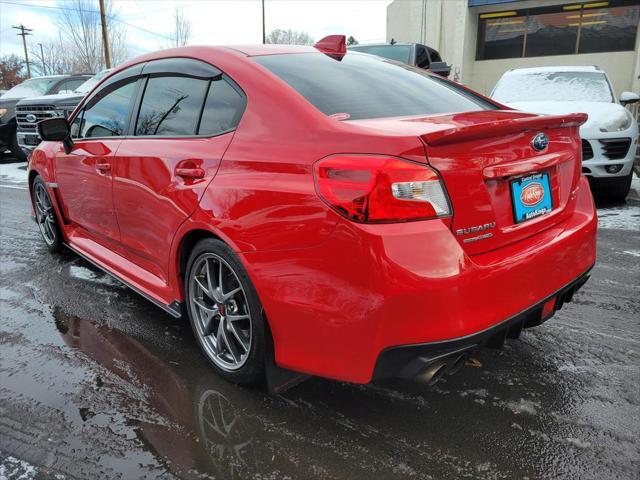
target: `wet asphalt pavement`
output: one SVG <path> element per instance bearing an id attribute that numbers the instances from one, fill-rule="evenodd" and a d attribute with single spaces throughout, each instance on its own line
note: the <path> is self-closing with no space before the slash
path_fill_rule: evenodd
<path id="1" fill-rule="evenodd" d="M 269 397 L 262 389 L 237 387 L 218 378 L 201 357 L 187 322 L 176 320 L 70 252 L 49 255 L 30 216 L 27 191 L 18 183 L 0 181 L 0 478 L 144 478 L 385 479 L 404 478 L 525 478 L 628 479 L 640 477 L 640 201 L 618 206 L 600 205 L 599 260 L 588 284 L 551 321 L 507 343 L 502 350 L 482 350 L 456 375 L 442 380 L 435 387 L 399 381 L 360 386 L 313 378 L 280 397 Z"/>

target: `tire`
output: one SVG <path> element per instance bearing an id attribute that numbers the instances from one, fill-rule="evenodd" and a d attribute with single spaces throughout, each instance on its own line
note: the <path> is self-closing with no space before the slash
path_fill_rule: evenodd
<path id="1" fill-rule="evenodd" d="M 19 162 L 27 162 L 27 156 L 19 146 L 17 141 L 17 137 L 15 131 L 10 135 L 10 142 L 9 149 L 15 159 Z"/>
<path id="2" fill-rule="evenodd" d="M 620 203 L 624 202 L 629 193 L 633 174 L 633 170 L 627 176 L 609 179 L 606 184 L 602 186 L 602 193 L 609 199 Z"/>
<path id="3" fill-rule="evenodd" d="M 199 346 L 208 361 L 220 375 L 229 381 L 240 384 L 250 384 L 265 381 L 265 323 L 262 306 L 254 287 L 244 268 L 235 254 L 226 244 L 217 239 L 207 238 L 197 243 L 191 252 L 188 260 L 184 281 L 185 301 L 191 326 Z M 222 278 L 222 288 L 220 288 L 220 278 Z"/>
<path id="4" fill-rule="evenodd" d="M 62 248 L 62 238 L 61 231 L 51 198 L 49 194 L 46 186 L 40 176 L 36 176 L 32 184 L 31 192 L 33 205 L 36 216 L 36 221 L 42 237 L 49 250 L 54 253 L 59 252 Z"/>

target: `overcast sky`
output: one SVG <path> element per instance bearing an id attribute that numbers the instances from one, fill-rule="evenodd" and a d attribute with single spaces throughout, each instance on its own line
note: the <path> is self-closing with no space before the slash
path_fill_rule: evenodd
<path id="1" fill-rule="evenodd" d="M 261 2 L 257 0 L 114 0 L 113 12 L 125 29 L 130 56 L 134 56 L 166 47 L 167 38 L 173 30 L 173 13 L 175 6 L 181 8 L 185 17 L 191 21 L 191 44 L 220 44 L 261 43 Z M 352 35 L 361 42 L 385 41 L 386 7 L 392 0 L 266 0 L 266 32 L 279 28 L 307 31 L 316 41 L 328 34 L 339 34 Z M 20 24 L 33 29 L 32 35 L 27 38 L 31 45 L 57 38 L 56 18 L 65 4 L 65 0 L 0 0 L 0 55 L 15 53 L 22 57 L 23 53 L 21 39 L 11 27 Z M 98 10 L 98 0 L 94 1 Z"/>

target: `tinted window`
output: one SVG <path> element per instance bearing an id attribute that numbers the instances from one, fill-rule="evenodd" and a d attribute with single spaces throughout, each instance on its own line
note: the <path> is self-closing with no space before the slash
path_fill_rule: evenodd
<path id="1" fill-rule="evenodd" d="M 347 53 L 340 62 L 324 54 L 290 54 L 253 57 L 255 61 L 266 67 L 286 82 L 326 115 L 345 113 L 355 119 L 446 113 L 497 108 L 479 98 L 464 95 L 448 84 L 435 80 L 427 72 L 394 62 L 356 53 Z"/>
<path id="2" fill-rule="evenodd" d="M 243 96 L 239 93 L 228 83 L 224 80 L 216 80 L 211 83 L 202 115 L 199 131 L 199 134 L 206 135 L 213 135 L 228 131 L 236 127 L 244 109 L 245 102 Z"/>
<path id="3" fill-rule="evenodd" d="M 411 45 L 373 45 L 371 46 L 364 46 L 352 47 L 351 49 L 361 52 L 379 56 L 390 59 L 400 61 L 404 63 L 411 63 L 410 52 L 411 54 Z"/>
<path id="4" fill-rule="evenodd" d="M 523 53 L 526 23 L 527 19 L 526 14 L 520 17 L 519 12 L 514 12 L 480 14 L 477 59 L 493 59 L 521 57 Z M 503 16 L 508 13 L 510 16 Z"/>
<path id="5" fill-rule="evenodd" d="M 576 14 L 569 14 L 565 11 L 555 13 L 542 13 L 535 15 L 530 15 L 527 24 L 527 32 L 525 52 L 525 56 L 530 57 L 534 56 L 555 55 L 562 55 L 575 53 L 579 21 L 573 18 Z"/>
<path id="6" fill-rule="evenodd" d="M 55 91 L 50 93 L 57 93 L 63 91 L 68 91 L 72 92 L 85 82 L 86 79 L 82 78 L 77 78 L 79 79 L 68 80 L 62 83 L 56 87 Z"/>
<path id="7" fill-rule="evenodd" d="M 80 133 L 82 123 L 83 111 L 82 111 L 78 113 L 70 127 L 70 134 L 72 138 L 79 138 L 81 131 Z"/>
<path id="8" fill-rule="evenodd" d="M 429 58 L 427 50 L 424 46 L 420 45 L 416 45 L 416 60 L 415 64 L 420 68 L 429 68 Z"/>
<path id="9" fill-rule="evenodd" d="M 630 5 L 612 8 L 589 10 L 582 13 L 579 53 L 591 53 L 613 51 L 634 51 L 636 40 L 636 34 L 640 17 L 640 5 Z"/>
<path id="10" fill-rule="evenodd" d="M 437 51 L 430 48 L 428 48 L 428 51 L 432 62 L 441 62 L 442 60 L 440 55 Z"/>
<path id="11" fill-rule="evenodd" d="M 607 2 L 597 2 L 487 13 L 483 13 L 479 15 L 477 60 L 488 59 L 603 52 L 612 51 L 632 51 L 635 47 L 637 30 L 640 17 L 640 7 L 637 0 L 611 0 Z"/>
<path id="12" fill-rule="evenodd" d="M 123 136 L 125 129 L 129 110 L 135 90 L 136 81 L 133 80 L 128 83 L 108 93 L 92 105 L 85 109 L 83 116 L 80 135 L 83 138 L 117 136 Z"/>
<path id="13" fill-rule="evenodd" d="M 204 80 L 186 77 L 168 77 L 154 77 L 149 79 L 144 94 L 135 130 L 135 135 L 153 135 L 172 136 L 195 135 L 209 80 Z"/>

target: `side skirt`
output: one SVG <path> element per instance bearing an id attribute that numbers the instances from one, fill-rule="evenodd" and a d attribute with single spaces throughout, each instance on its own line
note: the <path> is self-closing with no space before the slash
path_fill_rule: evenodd
<path id="1" fill-rule="evenodd" d="M 63 244 L 72 251 L 90 263 L 120 282 L 152 303 L 176 318 L 182 318 L 182 311 L 181 304 L 176 300 L 169 304 L 165 304 L 147 294 L 120 277 L 116 274 L 108 270 L 97 263 L 80 251 L 76 249 L 67 243 Z"/>

